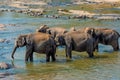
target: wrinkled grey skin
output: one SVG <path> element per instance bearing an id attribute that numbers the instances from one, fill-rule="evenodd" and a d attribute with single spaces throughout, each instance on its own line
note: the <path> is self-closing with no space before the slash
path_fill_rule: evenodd
<path id="1" fill-rule="evenodd" d="M 66 49 L 65 47 L 66 55 L 66 57 L 72 58 L 72 50 L 80 52 L 86 51 L 88 53 L 89 57 L 94 57 L 94 54 L 93 53 L 95 45 L 94 44 L 95 40 L 94 39 L 90 34 L 86 33 L 81 33 L 78 31 L 71 31 L 67 33 L 66 34 L 57 36 L 55 40 L 56 40 L 57 43 L 59 43 L 59 45 L 65 45 Z"/>
<path id="2" fill-rule="evenodd" d="M 26 50 L 25 61 L 30 61 L 28 60 L 33 61 L 33 52 L 41 53 L 45 53 L 46 55 L 46 61 L 49 62 L 50 60 L 50 55 L 52 57 L 52 61 L 55 61 L 56 45 L 54 40 L 49 34 L 38 32 L 35 33 L 23 35 L 21 35 L 16 39 L 15 44 L 15 46 L 12 53 L 11 57 L 14 59 L 14 54 L 17 48 L 21 47 L 26 46 Z"/>
<path id="3" fill-rule="evenodd" d="M 119 44 L 118 40 L 120 36 L 120 35 L 117 31 L 107 28 L 92 28 L 88 27 L 87 29 L 83 29 L 83 31 L 86 30 L 84 31 L 89 31 L 93 29 L 94 29 L 95 35 L 98 36 L 98 40 L 100 40 L 97 42 L 105 45 L 111 45 L 112 46 L 114 51 L 118 51 L 119 49 Z M 98 44 L 96 47 L 97 51 L 98 49 Z M 79 29 L 79 31 L 80 31 L 80 30 Z"/>
<path id="4" fill-rule="evenodd" d="M 87 28 L 83 28 L 76 31 L 83 32 L 85 32 L 86 34 L 86 32 L 90 34 L 92 33 L 89 31 L 94 30 L 94 33 L 96 33 L 92 36 L 97 36 L 98 40 L 98 43 L 100 43 L 106 45 L 111 45 L 112 46 L 114 51 L 118 51 L 119 49 L 119 44 L 118 40 L 120 36 L 120 35 L 117 31 L 107 28 L 99 28 L 85 27 Z M 96 47 L 97 51 L 98 49 L 98 45 Z"/>
<path id="5" fill-rule="evenodd" d="M 44 26 L 40 26 L 39 29 L 35 30 L 38 32 L 41 32 L 51 34 L 54 39 L 56 36 L 56 35 L 61 34 L 61 35 L 67 32 L 68 31 L 64 28 L 58 27 L 54 27 L 50 28 L 46 25 L 42 25 Z"/>
<path id="6" fill-rule="evenodd" d="M 90 35 L 91 35 L 94 40 L 94 52 L 95 50 L 98 46 L 99 40 L 99 36 L 95 33 L 95 29 L 94 28 L 86 27 L 84 28 L 78 29 L 78 30 L 74 28 L 73 29 L 72 31 L 77 31 L 81 34 L 82 33 L 86 33 Z"/>
<path id="7" fill-rule="evenodd" d="M 107 28 L 95 28 L 95 32 L 99 37 L 99 43 L 101 43 L 105 45 L 111 45 L 112 46 L 114 51 L 118 51 L 119 49 L 119 44 L 118 40 L 120 36 L 118 32 L 114 30 Z"/>

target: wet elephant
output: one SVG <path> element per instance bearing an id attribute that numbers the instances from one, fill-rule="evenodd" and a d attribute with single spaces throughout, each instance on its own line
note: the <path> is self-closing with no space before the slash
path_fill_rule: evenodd
<path id="1" fill-rule="evenodd" d="M 61 34 L 65 34 L 63 33 L 69 32 L 64 28 L 58 27 L 54 27 L 50 28 L 46 25 L 43 25 L 39 27 L 40 28 L 35 31 L 40 32 L 51 34 L 54 39 L 56 36 L 56 35 Z"/>
<path id="2" fill-rule="evenodd" d="M 95 31 L 98 36 L 100 36 L 99 41 L 99 43 L 101 43 L 105 45 L 111 45 L 112 46 L 114 51 L 118 51 L 119 49 L 119 44 L 118 40 L 120 36 L 118 32 L 115 30 L 107 28 L 95 28 Z"/>
<path id="3" fill-rule="evenodd" d="M 87 27 L 85 28 L 77 30 L 81 32 L 86 32 L 91 33 L 89 31 L 93 30 L 94 28 L 94 32 L 95 34 L 98 38 L 98 43 L 100 43 L 106 45 L 111 45 L 113 47 L 114 51 L 118 51 L 119 49 L 119 44 L 118 40 L 120 36 L 120 34 L 115 30 L 107 28 L 97 28 Z M 96 48 L 98 51 L 98 44 Z"/>
<path id="4" fill-rule="evenodd" d="M 56 45 L 54 40 L 49 34 L 38 32 L 29 34 L 23 35 L 21 35 L 17 38 L 15 42 L 15 46 L 11 56 L 14 60 L 14 54 L 17 48 L 21 47 L 26 46 L 26 50 L 25 61 L 30 61 L 28 60 L 33 61 L 33 52 L 41 53 L 45 53 L 46 55 L 46 61 L 49 62 L 50 61 L 50 57 L 51 55 L 52 61 L 55 61 Z"/>
<path id="5" fill-rule="evenodd" d="M 58 44 L 59 42 L 59 45 L 65 45 L 66 49 L 65 47 L 66 55 L 67 57 L 72 58 L 72 50 L 80 52 L 86 51 L 88 53 L 89 57 L 94 57 L 94 54 L 93 53 L 95 45 L 94 44 L 95 40 L 94 39 L 90 34 L 86 33 L 81 33 L 78 31 L 70 31 L 70 32 L 63 34 L 65 35 L 60 35 L 55 38 L 57 39 L 55 39 Z"/>

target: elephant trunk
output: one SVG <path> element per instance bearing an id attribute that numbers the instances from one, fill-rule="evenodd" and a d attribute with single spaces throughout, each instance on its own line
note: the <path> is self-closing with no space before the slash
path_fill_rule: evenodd
<path id="1" fill-rule="evenodd" d="M 14 58 L 14 54 L 17 48 L 17 46 L 15 46 L 13 50 L 12 55 L 11 56 L 13 60 Z"/>

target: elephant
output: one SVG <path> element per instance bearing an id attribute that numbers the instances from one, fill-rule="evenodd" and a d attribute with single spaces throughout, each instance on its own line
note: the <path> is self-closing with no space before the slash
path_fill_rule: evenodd
<path id="1" fill-rule="evenodd" d="M 119 41 L 118 40 L 120 36 L 120 34 L 115 30 L 107 28 L 95 28 L 95 32 L 99 37 L 99 43 L 106 45 L 111 45 L 112 46 L 114 51 L 118 51 L 119 49 Z"/>
<path id="2" fill-rule="evenodd" d="M 50 60 L 50 55 L 52 59 L 52 61 L 55 61 L 56 60 L 55 56 L 56 50 L 56 45 L 55 41 L 51 36 L 51 35 L 44 33 L 38 32 L 34 32 L 36 33 L 25 34 L 18 36 L 15 42 L 15 45 L 11 56 L 13 60 L 14 58 L 14 54 L 17 48 L 21 47 L 26 46 L 26 50 L 25 61 L 31 61 L 32 63 L 33 59 L 33 52 L 42 53 L 46 54 L 46 61 L 49 62 Z"/>
<path id="3" fill-rule="evenodd" d="M 88 27 L 87 30 L 85 29 L 82 30 L 85 31 L 83 30 L 88 31 L 89 31 L 93 29 L 94 29 L 94 32 L 97 37 L 98 35 L 98 39 L 99 41 L 97 42 L 105 45 L 111 45 L 112 46 L 114 51 L 118 51 L 119 49 L 119 41 L 118 40 L 120 36 L 120 34 L 115 30 L 107 28 L 96 28 Z M 96 47 L 97 51 L 98 49 L 98 44 Z M 80 29 L 79 31 L 81 31 Z"/>
<path id="4" fill-rule="evenodd" d="M 88 54 L 90 58 L 94 57 L 93 51 L 94 53 L 94 47 L 97 46 L 93 43 L 95 43 L 95 40 L 90 34 L 86 33 L 81 33 L 78 31 L 71 31 L 69 32 L 68 32 L 62 35 L 59 35 L 55 38 L 56 44 L 63 45 L 65 45 L 66 58 L 67 57 L 71 59 L 72 57 L 72 50 L 80 52 L 86 51 Z"/>
<path id="5" fill-rule="evenodd" d="M 46 25 L 43 25 L 39 27 L 40 28 L 35 31 L 37 32 L 41 32 L 51 34 L 53 38 L 55 38 L 57 34 L 63 34 L 67 32 L 69 32 L 64 28 L 58 27 L 54 27 L 50 28 Z"/>
<path id="6" fill-rule="evenodd" d="M 86 32 L 90 34 L 91 34 L 90 31 L 93 30 L 94 30 L 94 35 L 96 35 L 98 39 L 98 43 L 100 43 L 106 45 L 111 45 L 112 46 L 114 51 L 118 51 L 119 49 L 119 41 L 118 40 L 120 36 L 120 34 L 115 30 L 107 28 L 95 28 L 91 27 L 87 27 L 85 28 L 79 29 L 76 31 L 82 32 L 80 33 L 85 32 L 86 34 Z M 98 44 L 96 47 L 96 48 L 98 52 Z"/>

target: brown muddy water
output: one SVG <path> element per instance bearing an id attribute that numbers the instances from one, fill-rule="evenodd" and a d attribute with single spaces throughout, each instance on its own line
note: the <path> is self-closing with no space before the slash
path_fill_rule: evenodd
<path id="1" fill-rule="evenodd" d="M 14 45 L 14 37 L 15 39 L 18 35 L 23 34 L 34 32 L 36 28 L 37 28 L 41 25 L 46 24 L 51 27 L 55 26 L 59 26 L 69 28 L 75 26 L 78 28 L 86 27 L 87 26 L 98 27 L 102 27 L 111 28 L 117 30 L 120 34 L 120 21 L 118 20 L 94 20 L 88 19 L 84 20 L 74 19 L 68 19 L 64 17 L 59 19 L 46 18 L 38 17 L 31 17 L 24 14 L 14 13 L 8 13 L 4 12 L 6 13 L 0 13 L 0 23 L 6 25 L 6 30 L 2 31 L 0 31 L 0 39 L 6 39 L 6 41 L 2 43 L 0 43 L 0 62 L 5 62 L 13 65 L 16 67 L 6 70 L 0 70 L 0 75 L 4 73 L 4 74 L 8 74 L 1 77 L 0 76 L 0 80 L 48 80 L 120 80 L 120 51 L 113 51 L 112 47 L 111 46 L 107 46 L 100 44 L 99 47 L 99 52 L 94 52 L 95 56 L 94 58 L 90 59 L 87 54 L 86 52 L 71 52 L 73 53 L 73 57 L 71 61 L 70 60 L 66 60 L 64 49 L 63 47 L 59 47 L 57 50 L 57 57 L 56 55 L 57 60 L 56 62 L 52 62 L 46 63 L 44 54 L 39 54 L 35 53 L 34 56 L 34 62 L 30 63 L 25 63 L 24 59 L 25 53 L 25 47 L 17 49 L 16 53 L 15 54 L 15 59 L 13 62 L 10 56 Z M 119 43 L 120 45 L 120 41 L 119 39 Z"/>

